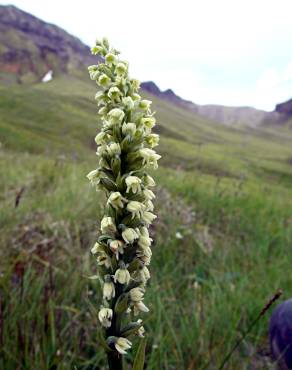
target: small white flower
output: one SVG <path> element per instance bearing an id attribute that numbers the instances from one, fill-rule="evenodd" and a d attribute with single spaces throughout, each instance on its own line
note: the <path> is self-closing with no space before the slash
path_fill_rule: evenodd
<path id="1" fill-rule="evenodd" d="M 101 132 L 97 134 L 95 138 L 95 141 L 97 145 L 105 144 L 104 143 L 104 139 L 105 139 L 107 135 L 105 132 Z"/>
<path id="2" fill-rule="evenodd" d="M 114 86 L 110 88 L 108 92 L 108 97 L 115 100 L 116 99 L 117 99 L 121 96 L 121 92 L 118 87 Z"/>
<path id="3" fill-rule="evenodd" d="M 154 180 L 151 176 L 147 175 L 145 176 L 144 177 L 144 181 L 146 186 L 153 187 L 156 185 Z"/>
<path id="4" fill-rule="evenodd" d="M 152 148 L 156 147 L 159 143 L 159 135 L 157 134 L 151 134 L 147 136 L 146 135 L 145 141 L 146 139 L 147 144 Z"/>
<path id="5" fill-rule="evenodd" d="M 137 333 L 140 338 L 144 338 L 145 330 L 143 326 L 142 326 L 138 329 Z"/>
<path id="6" fill-rule="evenodd" d="M 137 302 L 135 302 L 134 305 L 134 315 L 138 315 L 140 311 L 143 312 L 147 312 L 145 313 L 149 312 L 149 310 L 147 306 L 141 301 Z"/>
<path id="7" fill-rule="evenodd" d="M 128 339 L 122 337 L 118 337 L 114 345 L 117 351 L 122 354 L 126 354 L 127 353 L 126 351 L 131 348 L 132 344 Z"/>
<path id="8" fill-rule="evenodd" d="M 103 287 L 103 298 L 109 300 L 110 300 L 115 297 L 115 287 L 109 276 L 108 275 L 105 279 L 105 281 Z"/>
<path id="9" fill-rule="evenodd" d="M 110 66 L 116 63 L 117 59 L 117 56 L 112 53 L 107 53 L 109 54 L 106 54 L 105 58 L 106 64 L 108 64 Z"/>
<path id="10" fill-rule="evenodd" d="M 96 45 L 91 48 L 91 52 L 93 55 L 97 55 L 98 54 L 102 51 L 103 51 L 103 47 L 98 45 Z"/>
<path id="11" fill-rule="evenodd" d="M 139 287 L 138 287 L 131 289 L 130 292 L 129 291 L 131 301 L 135 302 L 139 302 L 139 301 L 143 300 L 144 296 L 145 290 Z"/>
<path id="12" fill-rule="evenodd" d="M 126 182 L 127 188 L 126 192 L 129 193 L 131 191 L 135 194 L 140 191 L 141 191 L 141 179 L 135 176 L 128 176 L 125 181 Z"/>
<path id="13" fill-rule="evenodd" d="M 130 96 L 122 98 L 122 102 L 124 105 L 128 110 L 132 110 L 134 107 L 134 102 Z"/>
<path id="14" fill-rule="evenodd" d="M 98 79 L 98 84 L 103 87 L 107 87 L 109 84 L 111 80 L 110 79 L 106 74 L 101 74 L 99 78 Z"/>
<path id="15" fill-rule="evenodd" d="M 122 110 L 118 108 L 113 108 L 108 114 L 109 118 L 111 121 L 111 122 L 115 124 L 118 123 L 122 122 L 123 118 L 124 118 L 125 114 Z"/>
<path id="16" fill-rule="evenodd" d="M 107 146 L 107 152 L 108 152 L 110 156 L 120 155 L 121 153 L 121 149 L 119 143 L 111 143 L 111 144 Z"/>
<path id="17" fill-rule="evenodd" d="M 127 210 L 132 213 L 132 218 L 137 217 L 141 217 L 142 215 L 142 213 L 145 209 L 145 205 L 137 201 L 130 201 L 127 205 Z"/>
<path id="18" fill-rule="evenodd" d="M 122 236 L 124 240 L 127 244 L 132 244 L 139 236 L 136 231 L 132 228 L 127 228 L 122 232 Z"/>
<path id="19" fill-rule="evenodd" d="M 139 271 L 140 278 L 142 282 L 143 283 L 145 284 L 148 280 L 149 280 L 151 276 L 150 277 L 150 273 L 147 267 L 145 266 L 140 270 Z"/>
<path id="20" fill-rule="evenodd" d="M 154 206 L 151 200 L 147 200 L 144 204 L 145 204 L 146 210 L 147 211 L 153 212 L 152 211 L 154 210 Z"/>
<path id="21" fill-rule="evenodd" d="M 142 216 L 142 220 L 144 221 L 147 226 L 148 226 L 158 217 L 152 213 L 148 211 L 144 211 L 146 212 L 143 212 Z"/>
<path id="22" fill-rule="evenodd" d="M 111 260 L 110 258 L 106 253 L 102 252 L 97 258 L 97 262 L 99 266 L 105 266 L 106 268 L 110 268 L 111 266 Z"/>
<path id="23" fill-rule="evenodd" d="M 141 124 L 145 126 L 146 128 L 151 129 L 155 126 L 156 120 L 154 117 L 150 116 L 149 117 L 145 117 L 141 118 Z"/>
<path id="24" fill-rule="evenodd" d="M 86 177 L 88 178 L 93 186 L 98 185 L 100 182 L 100 175 L 99 170 L 95 169 L 97 170 L 94 170 L 88 173 Z"/>
<path id="25" fill-rule="evenodd" d="M 146 257 L 147 259 L 151 259 L 152 255 L 152 252 L 150 247 L 145 247 L 147 248 L 142 248 L 142 249 L 137 251 L 137 256 L 140 257 Z"/>
<path id="26" fill-rule="evenodd" d="M 126 74 L 127 70 L 127 65 L 125 63 L 121 62 L 119 62 L 116 67 L 115 72 L 118 74 L 116 75 L 122 76 Z"/>
<path id="27" fill-rule="evenodd" d="M 114 208 L 118 210 L 119 208 L 123 208 L 123 203 L 124 199 L 120 193 L 118 192 L 112 192 L 109 197 L 107 203 L 111 205 Z"/>
<path id="28" fill-rule="evenodd" d="M 144 99 L 146 100 L 141 100 L 139 104 L 139 108 L 140 108 L 147 111 L 149 110 L 152 103 L 152 101 L 148 100 Z"/>
<path id="29" fill-rule="evenodd" d="M 103 217 L 102 221 L 101 222 L 101 229 L 102 233 L 106 234 L 107 233 L 115 233 L 116 231 L 116 227 L 114 221 L 112 217 Z"/>
<path id="30" fill-rule="evenodd" d="M 124 123 L 122 126 L 122 132 L 125 136 L 126 135 L 134 136 L 136 132 L 136 127 L 135 123 L 128 122 L 130 123 Z"/>
<path id="31" fill-rule="evenodd" d="M 143 193 L 146 198 L 146 199 L 151 200 L 155 199 L 155 194 L 149 189 L 145 189 L 143 192 Z"/>
<path id="32" fill-rule="evenodd" d="M 111 251 L 115 254 L 117 261 L 119 258 L 119 254 L 123 254 L 124 252 L 124 248 L 125 244 L 120 240 L 112 240 L 110 243 L 110 247 Z"/>
<path id="33" fill-rule="evenodd" d="M 109 308 L 101 308 L 98 314 L 99 321 L 101 322 L 102 326 L 106 327 L 107 328 L 111 326 L 111 320 L 113 316 L 113 310 Z"/>
<path id="34" fill-rule="evenodd" d="M 97 254 L 97 253 L 102 251 L 100 247 L 101 247 L 99 243 L 97 241 L 92 248 L 91 251 L 92 254 Z"/>
<path id="35" fill-rule="evenodd" d="M 177 239 L 183 239 L 183 235 L 181 234 L 182 233 L 178 231 L 178 233 L 177 231 L 175 235 Z"/>
<path id="36" fill-rule="evenodd" d="M 130 275 L 129 271 L 125 268 L 120 268 L 116 270 L 114 277 L 114 281 L 117 282 L 117 281 L 121 284 L 128 284 L 130 281 Z"/>
<path id="37" fill-rule="evenodd" d="M 148 148 L 142 148 L 144 149 L 140 149 L 139 152 L 142 158 L 142 163 L 148 165 L 146 166 L 151 166 L 155 169 L 159 168 L 158 167 L 157 161 L 162 157 L 153 150 Z"/>
<path id="38" fill-rule="evenodd" d="M 138 241 L 138 245 L 143 249 L 147 248 L 151 246 L 152 239 L 148 237 L 142 236 L 140 236 Z"/>

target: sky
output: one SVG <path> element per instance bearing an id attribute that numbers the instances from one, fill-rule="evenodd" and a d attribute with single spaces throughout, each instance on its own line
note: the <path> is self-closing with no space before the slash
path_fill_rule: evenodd
<path id="1" fill-rule="evenodd" d="M 178 95 L 200 104 L 218 104 L 234 106 L 253 106 L 260 109 L 273 110 L 276 104 L 292 98 L 292 0 L 119 0 L 52 0 L 48 1 L 34 0 L 10 0 L 10 3 L 48 22 L 54 23 L 79 38 L 88 45 L 93 45 L 96 38 L 107 36 L 113 46 L 122 52 L 122 57 L 130 62 L 130 75 L 142 81 L 152 80 L 162 89 L 172 88 Z"/>

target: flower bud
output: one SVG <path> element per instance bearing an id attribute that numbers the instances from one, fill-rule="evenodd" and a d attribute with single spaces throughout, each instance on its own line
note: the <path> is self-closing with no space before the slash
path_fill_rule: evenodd
<path id="1" fill-rule="evenodd" d="M 104 50 L 102 46 L 96 45 L 91 48 L 91 52 L 94 56 L 95 55 L 99 54 Z"/>

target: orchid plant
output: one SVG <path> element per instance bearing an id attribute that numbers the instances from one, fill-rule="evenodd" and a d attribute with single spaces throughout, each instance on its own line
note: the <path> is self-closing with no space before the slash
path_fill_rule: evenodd
<path id="1" fill-rule="evenodd" d="M 150 311 L 143 301 L 147 282 L 151 276 L 148 269 L 152 256 L 151 246 L 152 240 L 149 234 L 149 227 L 156 217 L 153 213 L 153 200 L 155 196 L 151 189 L 156 183 L 146 170 L 157 169 L 160 156 L 153 149 L 159 143 L 159 136 L 151 131 L 156 122 L 154 115 L 151 111 L 151 101 L 142 99 L 139 93 L 139 82 L 128 75 L 128 62 L 121 60 L 118 51 L 110 46 L 108 40 L 97 40 L 91 51 L 94 55 L 98 55 L 97 64 L 88 67 L 91 80 L 95 80 L 99 88 L 95 96 L 99 116 L 102 122 L 102 127 L 95 139 L 97 145 L 98 167 L 86 175 L 97 190 L 104 191 L 107 199 L 104 208 L 104 215 L 100 224 L 100 236 L 91 251 L 96 257 L 98 269 L 98 277 L 101 283 L 103 297 L 98 316 L 102 329 L 100 340 L 107 352 L 109 368 L 117 370 L 124 368 L 122 357 L 132 346 L 129 336 L 144 337 L 143 321 L 138 315 Z"/>

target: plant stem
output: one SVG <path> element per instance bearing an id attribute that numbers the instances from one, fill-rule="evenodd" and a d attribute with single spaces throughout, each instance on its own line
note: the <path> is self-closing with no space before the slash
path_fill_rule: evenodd
<path id="1" fill-rule="evenodd" d="M 111 351 L 113 352 L 108 352 L 107 356 L 108 360 L 109 370 L 123 370 L 123 368 L 122 355 L 117 352 L 118 351 Z"/>

